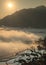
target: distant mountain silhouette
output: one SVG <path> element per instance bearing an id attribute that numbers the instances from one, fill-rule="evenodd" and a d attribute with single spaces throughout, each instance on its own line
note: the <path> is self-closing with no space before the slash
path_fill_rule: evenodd
<path id="1" fill-rule="evenodd" d="M 35 8 L 23 9 L 18 11 L 11 15 L 7 16 L 1 20 L 0 21 L 0 26 L 5 25 L 3 26 L 14 27 L 25 27 L 38 28 L 46 28 L 46 7 L 44 6 L 39 6 Z"/>

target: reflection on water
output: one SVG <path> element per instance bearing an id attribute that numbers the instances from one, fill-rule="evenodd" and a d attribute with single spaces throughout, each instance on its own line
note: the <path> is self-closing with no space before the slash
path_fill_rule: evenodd
<path id="1" fill-rule="evenodd" d="M 6 59 L 10 57 L 14 57 L 16 54 L 17 53 L 23 50 L 32 48 L 32 46 L 36 48 L 37 48 L 37 44 L 33 44 L 35 40 L 39 40 L 37 39 L 41 38 L 46 35 L 46 29 L 44 30 L 40 29 L 42 30 L 38 29 L 39 30 L 35 29 L 21 29 L 23 30 L 19 29 L 17 29 L 13 28 L 15 29 L 11 28 L 7 28 L 3 29 L 5 28 L 0 28 L 0 60 L 6 58 Z M 3 63 L 1 64 L 0 64 L 1 65 L 3 64 L 3 65 L 6 65 L 4 64 Z"/>

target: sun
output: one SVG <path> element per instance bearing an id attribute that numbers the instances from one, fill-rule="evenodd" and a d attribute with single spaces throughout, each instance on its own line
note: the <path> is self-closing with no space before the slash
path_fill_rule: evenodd
<path id="1" fill-rule="evenodd" d="M 13 3 L 9 2 L 11 3 L 8 3 L 8 8 L 13 8 Z"/>
<path id="2" fill-rule="evenodd" d="M 17 5 L 15 1 L 14 0 L 10 1 L 11 0 L 6 0 L 6 2 L 4 4 L 5 11 L 6 15 L 10 15 L 14 13 L 17 9 Z"/>

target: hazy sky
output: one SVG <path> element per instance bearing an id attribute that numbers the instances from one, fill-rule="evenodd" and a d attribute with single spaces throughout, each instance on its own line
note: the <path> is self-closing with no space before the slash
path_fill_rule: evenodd
<path id="1" fill-rule="evenodd" d="M 33 6 L 33 8 L 41 5 L 45 5 L 46 7 L 46 0 L 0 0 L 0 18 L 4 18 L 3 17 L 11 14 L 20 9 L 27 8 L 32 8 Z M 12 6 L 10 10 L 10 7 L 8 7 L 8 3 L 11 2 L 13 6 L 13 8 Z"/>

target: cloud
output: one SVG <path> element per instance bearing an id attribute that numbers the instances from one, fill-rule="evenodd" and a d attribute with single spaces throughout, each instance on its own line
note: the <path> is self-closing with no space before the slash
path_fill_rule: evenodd
<path id="1" fill-rule="evenodd" d="M 23 50 L 32 48 L 34 48 L 32 47 L 37 48 L 37 44 L 33 44 L 32 41 L 36 40 L 41 37 L 37 35 L 36 35 L 33 33 L 28 33 L 21 30 L 11 30 L 7 31 L 9 30 L 0 29 L 0 59 L 3 58 L 7 58 L 13 56 L 15 56 L 15 54 Z M 31 45 L 31 43 L 32 43 L 32 44 Z"/>
<path id="2" fill-rule="evenodd" d="M 19 41 L 19 40 L 23 42 L 27 42 L 25 41 L 30 42 L 36 40 L 42 36 L 35 35 L 34 33 L 29 33 L 19 30 L 8 30 L 10 31 L 6 30 L 1 30 L 0 33 L 0 41 L 7 42 L 15 41 Z"/>

